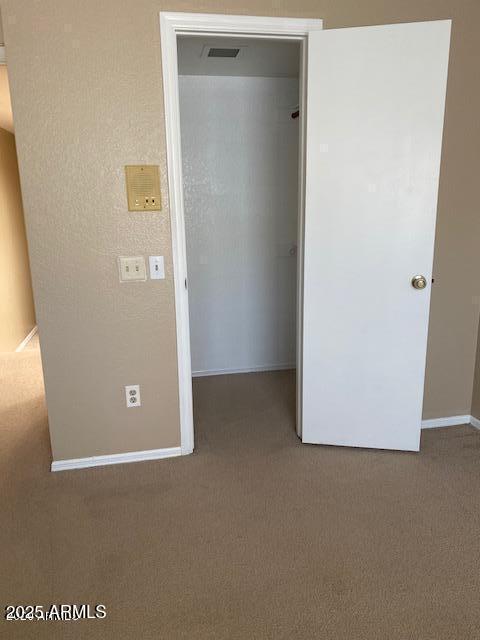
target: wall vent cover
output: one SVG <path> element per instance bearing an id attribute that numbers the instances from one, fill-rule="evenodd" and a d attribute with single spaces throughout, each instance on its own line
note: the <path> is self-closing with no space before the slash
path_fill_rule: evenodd
<path id="1" fill-rule="evenodd" d="M 210 47 L 208 53 L 208 58 L 236 58 L 240 52 L 240 48 L 228 48 Z"/>

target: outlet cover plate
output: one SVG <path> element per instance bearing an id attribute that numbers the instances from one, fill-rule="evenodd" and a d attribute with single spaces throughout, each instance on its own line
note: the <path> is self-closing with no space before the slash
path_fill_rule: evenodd
<path id="1" fill-rule="evenodd" d="M 126 404 L 128 408 L 138 407 L 141 406 L 140 385 L 129 385 L 125 387 Z"/>

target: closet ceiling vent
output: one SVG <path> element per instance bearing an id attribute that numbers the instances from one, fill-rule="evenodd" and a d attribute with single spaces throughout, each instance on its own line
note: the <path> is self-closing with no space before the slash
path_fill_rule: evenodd
<path id="1" fill-rule="evenodd" d="M 226 48 L 210 47 L 208 51 L 208 58 L 236 58 L 240 52 L 240 48 Z"/>

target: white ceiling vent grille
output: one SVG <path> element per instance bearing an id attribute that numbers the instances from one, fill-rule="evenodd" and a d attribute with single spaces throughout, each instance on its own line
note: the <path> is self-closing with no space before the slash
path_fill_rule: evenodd
<path id="1" fill-rule="evenodd" d="M 200 58 L 209 59 L 213 63 L 214 60 L 237 61 L 241 59 L 245 56 L 245 51 L 248 47 L 242 44 L 232 43 L 226 43 L 226 46 L 218 46 L 224 43 L 209 43 L 203 45 L 200 56 Z"/>
<path id="2" fill-rule="evenodd" d="M 208 53 L 208 58 L 236 58 L 240 52 L 240 48 L 230 48 L 210 47 Z"/>

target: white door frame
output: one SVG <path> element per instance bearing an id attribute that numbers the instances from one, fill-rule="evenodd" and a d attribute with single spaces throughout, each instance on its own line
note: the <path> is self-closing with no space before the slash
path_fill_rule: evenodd
<path id="1" fill-rule="evenodd" d="M 301 42 L 300 103 L 299 178 L 299 206 L 297 274 L 297 433 L 301 435 L 302 414 L 301 409 L 301 386 L 303 306 L 303 240 L 304 218 L 306 104 L 307 85 L 306 80 L 309 32 L 323 29 L 323 20 L 212 14 L 160 12 L 160 24 L 166 135 L 170 218 L 171 222 L 174 280 L 181 438 L 181 449 L 183 456 L 192 453 L 194 446 L 194 436 L 190 339 L 187 280 L 187 266 L 182 169 L 177 50 L 177 35 L 184 34 L 218 36 L 238 36 L 296 40 Z"/>

